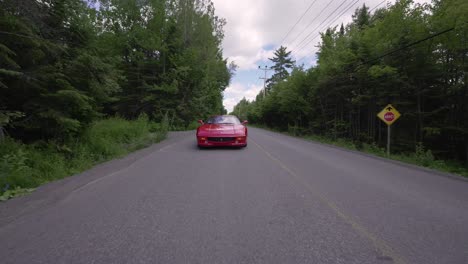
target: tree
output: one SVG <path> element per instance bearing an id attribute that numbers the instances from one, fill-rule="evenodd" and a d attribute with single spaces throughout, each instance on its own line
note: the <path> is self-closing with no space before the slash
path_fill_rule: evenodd
<path id="1" fill-rule="evenodd" d="M 251 110 L 250 109 L 250 102 L 244 97 L 233 109 L 232 113 L 231 114 L 235 115 L 241 120 L 247 120 L 248 118 L 248 114 Z"/>
<path id="2" fill-rule="evenodd" d="M 340 27 L 339 34 L 340 32 L 340 36 L 344 36 L 345 32 L 345 27 L 344 29 L 343 22 Z"/>
<path id="3" fill-rule="evenodd" d="M 356 10 L 351 23 L 337 27 L 329 28 L 322 32 L 319 46 L 317 65 L 309 69 L 294 69 L 290 75 L 285 67 L 278 67 L 269 83 L 269 95 L 265 98 L 259 95 L 248 107 L 249 120 L 284 130 L 291 129 L 308 132 L 334 138 L 345 138 L 355 141 L 358 146 L 363 143 L 384 145 L 386 133 L 385 126 L 375 116 L 386 104 L 392 103 L 403 115 L 392 130 L 396 152 L 414 152 L 423 146 L 433 152 L 435 158 L 452 159 L 468 163 L 468 71 L 467 56 L 468 24 L 464 18 L 468 10 L 468 2 L 461 0 L 437 0 L 430 4 L 416 4 L 408 0 L 402 0 L 371 13 L 365 5 Z M 282 46 L 275 54 L 275 62 L 281 62 L 287 52 Z M 442 32 L 437 38 L 430 36 Z"/>
<path id="4" fill-rule="evenodd" d="M 361 31 L 365 27 L 369 25 L 370 18 L 369 9 L 364 3 L 362 7 L 355 10 L 355 12 L 352 17 L 353 19 L 353 24 L 359 28 Z"/>
<path id="5" fill-rule="evenodd" d="M 34 139 L 56 137 L 62 138 L 80 133 L 91 121 L 99 116 L 100 106 L 119 87 L 112 79 L 118 75 L 113 68 L 93 52 L 92 43 L 96 36 L 93 30 L 92 23 L 87 13 L 88 9 L 84 2 L 72 0 L 55 1 L 49 4 L 41 2 L 25 0 L 18 4 L 13 1 L 1 1 L 0 22 L 1 28 L 4 29 L 0 43 L 3 57 L 7 59 L 5 64 L 1 65 L 2 70 L 1 83 L 3 87 L 0 91 L 3 106 L 9 111 L 24 113 L 24 117 L 14 121 L 14 125 L 9 128 L 12 135 L 22 138 Z"/>
<path id="6" fill-rule="evenodd" d="M 274 64 L 271 68 L 275 71 L 271 78 L 267 79 L 267 91 L 270 91 L 273 86 L 286 79 L 289 75 L 288 69 L 289 71 L 294 67 L 295 61 L 292 60 L 291 55 L 291 51 L 288 52 L 286 47 L 282 46 L 276 50 L 273 58 L 269 58 Z"/>
<path id="7" fill-rule="evenodd" d="M 184 0 L 143 0 L 139 1 L 97 0 L 90 1 L 72 0 L 38 1 L 30 0 L 0 0 L 0 103 L 2 114 L 0 125 L 8 134 L 25 141 L 44 139 L 62 140 L 68 137 L 78 135 L 97 119 L 117 115 L 132 119 L 144 114 L 159 121 L 165 116 L 170 116 L 175 126 L 185 127 L 194 120 L 208 115 L 221 113 L 225 110 L 222 104 L 222 94 L 235 70 L 234 65 L 228 66 L 221 49 L 225 20 L 216 16 L 213 3 L 209 0 L 188 1 Z M 12 113 L 23 113 L 10 119 Z M 97 5 L 98 10 L 87 5 Z"/>

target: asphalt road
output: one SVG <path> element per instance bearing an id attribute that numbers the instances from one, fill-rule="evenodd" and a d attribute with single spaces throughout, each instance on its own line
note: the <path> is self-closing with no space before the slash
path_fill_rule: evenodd
<path id="1" fill-rule="evenodd" d="M 246 149 L 218 149 L 200 150 L 196 148 L 194 132 L 172 133 L 168 140 L 119 160 L 108 162 L 82 174 L 43 186 L 31 195 L 0 204 L 0 263 L 274 263 L 420 263 L 425 264 L 468 263 L 468 182 L 425 170 L 257 129 L 250 128 L 249 145 Z"/>

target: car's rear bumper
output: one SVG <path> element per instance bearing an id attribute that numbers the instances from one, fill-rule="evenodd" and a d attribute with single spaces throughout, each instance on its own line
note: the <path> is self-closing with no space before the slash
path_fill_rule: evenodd
<path id="1" fill-rule="evenodd" d="M 208 147 L 227 146 L 238 147 L 242 147 L 247 145 L 247 137 L 243 136 L 239 137 L 197 137 L 197 142 L 198 146 L 203 147 Z"/>

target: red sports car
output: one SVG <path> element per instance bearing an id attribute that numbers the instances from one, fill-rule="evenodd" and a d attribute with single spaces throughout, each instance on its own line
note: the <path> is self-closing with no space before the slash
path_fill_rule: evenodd
<path id="1" fill-rule="evenodd" d="M 228 115 L 221 115 L 209 118 L 205 123 L 203 120 L 199 120 L 200 126 L 198 127 L 196 135 L 197 141 L 199 147 L 230 146 L 243 147 L 247 146 L 247 134 L 248 134 L 246 125 L 247 121 L 240 122 L 236 116 Z"/>

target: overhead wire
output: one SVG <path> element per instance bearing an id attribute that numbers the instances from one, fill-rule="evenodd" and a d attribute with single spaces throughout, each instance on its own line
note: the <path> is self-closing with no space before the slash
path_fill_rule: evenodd
<path id="1" fill-rule="evenodd" d="M 313 38 L 299 49 L 298 48 L 295 52 L 297 53 L 306 47 L 315 39 L 319 36 L 320 36 L 320 33 L 323 29 L 328 28 L 338 20 L 341 16 L 347 12 L 352 8 L 359 2 L 362 0 L 354 0 L 356 1 L 352 2 L 346 6 L 344 10 L 338 15 L 337 15 L 333 21 L 321 29 L 314 38 Z M 296 61 L 301 61 L 302 59 L 306 57 L 307 56 L 304 56 L 300 59 Z"/>
<path id="2" fill-rule="evenodd" d="M 426 37 L 415 41 L 408 44 L 402 47 L 385 52 L 382 54 L 378 56 L 368 60 L 362 62 L 358 64 L 353 66 L 350 64 L 345 72 L 350 74 L 352 73 L 356 73 L 357 68 L 363 65 L 368 64 L 381 59 L 388 56 L 396 53 L 403 50 L 410 48 L 423 42 L 437 37 L 452 31 L 455 30 L 455 26 L 447 29 L 437 32 Z"/>
<path id="3" fill-rule="evenodd" d="M 370 13 L 371 12 L 381 5 L 385 2 L 387 2 L 387 0 L 385 0 L 381 2 L 368 11 Z"/>
<path id="4" fill-rule="evenodd" d="M 349 0 L 343 0 L 339 6 L 333 10 L 333 12 L 328 15 L 325 19 L 308 34 L 297 46 L 295 50 L 298 50 L 302 48 L 301 45 L 305 41 L 314 33 L 315 33 L 317 29 L 325 23 L 334 13 L 340 9 L 343 4 L 344 4 Z"/>
<path id="5" fill-rule="evenodd" d="M 319 15 L 314 18 L 298 35 L 291 41 L 291 44 L 294 44 L 295 41 L 310 27 L 320 16 L 335 0 L 332 0 L 320 11 Z"/>
<path id="6" fill-rule="evenodd" d="M 289 30 L 286 35 L 285 35 L 281 41 L 281 45 L 283 44 L 286 39 L 293 30 L 304 17 L 312 7 L 318 0 L 314 0 L 308 7 L 301 16 L 296 22 Z"/>
<path id="7" fill-rule="evenodd" d="M 295 52 L 297 53 L 306 47 L 315 39 L 320 35 L 320 31 L 321 31 L 325 28 L 329 28 L 329 26 L 335 23 L 341 16 L 347 12 L 361 0 L 357 0 L 357 1 L 351 3 L 347 6 L 345 8 L 346 10 L 340 13 L 333 22 L 329 23 L 326 27 L 322 28 L 316 36 L 304 45 L 298 50 Z M 381 2 L 368 11 L 369 13 L 371 12 L 380 6 L 384 3 L 388 1 L 386 0 L 385 0 Z M 298 62 L 304 59 L 304 58 L 308 56 L 307 55 L 303 56 L 298 60 L 296 61 Z"/>
<path id="8" fill-rule="evenodd" d="M 431 39 L 449 32 L 455 30 L 455 26 L 436 33 L 430 35 L 422 39 L 415 41 L 397 49 L 392 50 L 385 53 L 369 60 L 362 62 L 355 66 L 355 68 L 356 68 L 365 64 L 376 61 L 400 51 L 411 47 L 423 42 Z"/>

